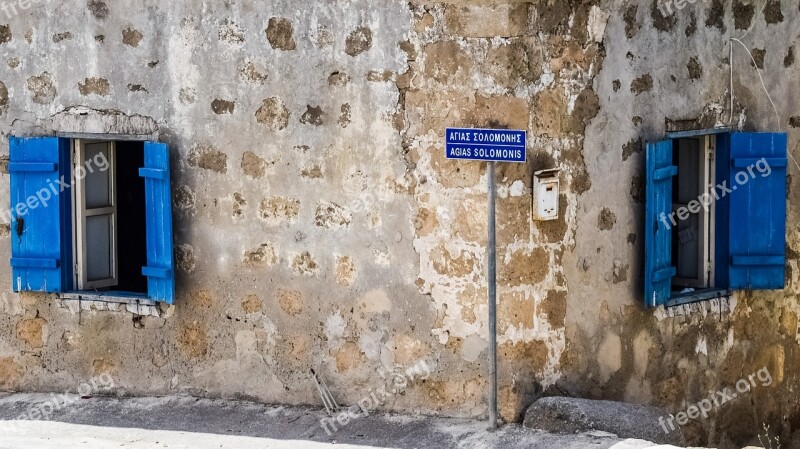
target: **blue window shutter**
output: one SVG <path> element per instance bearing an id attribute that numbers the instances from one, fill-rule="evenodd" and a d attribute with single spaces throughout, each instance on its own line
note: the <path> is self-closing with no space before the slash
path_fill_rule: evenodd
<path id="1" fill-rule="evenodd" d="M 787 134 L 783 133 L 732 133 L 729 139 L 730 162 L 729 169 L 729 199 L 728 280 L 730 288 L 760 290 L 784 288 L 785 277 L 786 207 Z"/>
<path id="2" fill-rule="evenodd" d="M 673 144 L 671 140 L 647 144 L 646 161 L 646 202 L 645 245 L 645 302 L 647 307 L 655 307 L 665 303 L 671 296 L 671 279 L 676 275 L 676 268 L 672 266 L 672 223 L 669 218 L 672 210 L 672 192 L 673 178 L 677 173 L 677 167 L 673 165 Z"/>
<path id="3" fill-rule="evenodd" d="M 10 204 L 11 216 L 10 222 L 12 282 L 14 291 L 63 292 L 71 283 L 71 259 L 70 194 L 69 189 L 62 190 L 58 179 L 69 172 L 70 140 L 52 137 L 30 138 L 9 137 Z M 69 182 L 69 176 L 64 181 Z"/>
<path id="4" fill-rule="evenodd" d="M 174 276 L 171 199 L 169 159 L 168 147 L 164 144 L 153 142 L 144 142 L 144 168 L 140 168 L 139 175 L 145 179 L 146 217 L 147 266 L 142 268 L 142 274 L 148 278 L 148 298 L 170 304 L 174 303 Z"/>

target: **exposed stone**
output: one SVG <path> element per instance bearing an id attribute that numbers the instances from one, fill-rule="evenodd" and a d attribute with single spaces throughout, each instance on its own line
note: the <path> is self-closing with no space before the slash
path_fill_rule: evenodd
<path id="1" fill-rule="evenodd" d="M 554 138 L 563 136 L 565 125 L 563 125 L 567 112 L 567 107 L 566 98 L 562 89 L 554 88 L 543 90 L 535 95 L 533 102 L 536 108 L 537 112 L 533 117 L 534 131 L 537 134 Z"/>
<path id="2" fill-rule="evenodd" d="M 131 47 L 138 47 L 143 37 L 142 33 L 136 30 L 129 27 L 122 31 L 122 35 L 123 43 Z"/>
<path id="3" fill-rule="evenodd" d="M 425 56 L 425 65 L 424 73 L 426 77 L 429 77 L 441 83 L 450 83 L 460 78 L 454 78 L 458 72 L 463 80 L 470 71 L 472 66 L 472 61 L 454 40 L 453 41 L 437 42 L 426 45 L 423 51 Z"/>
<path id="4" fill-rule="evenodd" d="M 691 12 L 690 13 L 690 19 L 689 23 L 686 28 L 684 33 L 686 37 L 690 37 L 694 35 L 697 31 L 697 19 L 696 15 L 694 11 L 693 11 Z"/>
<path id="5" fill-rule="evenodd" d="M 33 102 L 44 105 L 52 103 L 56 94 L 56 89 L 48 72 L 43 72 L 41 75 L 29 77 L 27 81 L 27 88 L 32 94 L 32 98 Z"/>
<path id="6" fill-rule="evenodd" d="M 248 203 L 243 196 L 239 192 L 235 192 L 233 196 L 234 197 L 233 208 L 233 217 L 237 218 L 241 218 L 244 214 L 244 209 Z"/>
<path id="7" fill-rule="evenodd" d="M 250 151 L 243 152 L 241 167 L 245 175 L 251 178 L 257 179 L 265 176 L 267 164 L 265 160 L 256 154 Z"/>
<path id="8" fill-rule="evenodd" d="M 295 50 L 296 44 L 293 38 L 293 27 L 291 22 L 287 19 L 274 17 L 269 19 L 267 28 L 265 31 L 268 40 L 272 48 L 284 51 L 288 51 Z"/>
<path id="9" fill-rule="evenodd" d="M 337 350 L 334 355 L 337 371 L 341 373 L 348 371 L 361 365 L 363 360 L 362 352 L 356 344 L 348 341 Z"/>
<path id="10" fill-rule="evenodd" d="M 307 276 L 311 276 L 316 275 L 319 270 L 318 264 L 313 258 L 308 251 L 305 251 L 295 257 L 292 262 L 292 267 L 296 273 Z"/>
<path id="11" fill-rule="evenodd" d="M 140 84 L 128 84 L 128 90 L 131 92 L 148 92 L 148 91 L 145 87 Z"/>
<path id="12" fill-rule="evenodd" d="M 435 211 L 427 208 L 420 208 L 414 219 L 414 226 L 417 236 L 422 237 L 430 235 L 438 226 L 438 222 Z"/>
<path id="13" fill-rule="evenodd" d="M 337 122 L 342 128 L 346 128 L 350 124 L 351 118 L 351 108 L 350 104 L 346 103 L 341 106 L 341 114 Z"/>
<path id="14" fill-rule="evenodd" d="M 734 0 L 733 5 L 734 27 L 738 30 L 745 30 L 749 28 L 755 14 L 755 4 L 751 2 L 746 4 L 741 0 Z"/>
<path id="15" fill-rule="evenodd" d="M 385 70 L 381 71 L 375 70 L 371 70 L 367 75 L 367 81 L 372 82 L 383 82 L 390 81 L 393 77 L 395 73 L 390 70 Z"/>
<path id="16" fill-rule="evenodd" d="M 619 402 L 560 397 L 545 397 L 536 401 L 525 413 L 524 426 L 529 428 L 562 434 L 570 434 L 593 431 L 601 431 L 611 433 L 623 438 L 630 438 L 651 441 L 656 443 L 686 446 L 679 427 L 676 423 L 675 430 L 668 427 L 669 433 L 665 432 L 659 423 L 674 420 L 669 414 L 654 407 Z"/>
<path id="17" fill-rule="evenodd" d="M 222 25 L 219 28 L 218 36 L 220 40 L 235 45 L 242 45 L 245 41 L 245 34 L 234 21 L 227 17 Z"/>
<path id="18" fill-rule="evenodd" d="M 722 0 L 712 0 L 711 6 L 707 9 L 706 14 L 706 19 L 705 23 L 707 27 L 714 27 L 720 29 L 724 33 L 726 28 L 724 24 L 725 16 L 725 8 Z"/>
<path id="19" fill-rule="evenodd" d="M 185 185 L 181 185 L 176 189 L 174 197 L 174 203 L 176 207 L 181 210 L 190 210 L 194 208 L 195 202 L 196 197 L 194 192 L 189 186 Z"/>
<path id="20" fill-rule="evenodd" d="M 643 92 L 651 91 L 653 87 L 653 80 L 650 74 L 645 74 L 631 82 L 631 92 L 637 95 Z"/>
<path id="21" fill-rule="evenodd" d="M 287 314 L 291 316 L 296 316 L 302 314 L 304 307 L 303 300 L 301 292 L 294 290 L 284 290 L 282 289 L 278 291 L 278 299 L 281 309 Z"/>
<path id="22" fill-rule="evenodd" d="M 117 370 L 116 363 L 112 360 L 100 357 L 102 358 L 96 359 L 92 362 L 92 370 L 95 375 L 110 374 L 115 374 Z"/>
<path id="23" fill-rule="evenodd" d="M 9 94 L 5 84 L 0 80 L 0 113 L 4 112 L 7 108 L 9 103 Z"/>
<path id="24" fill-rule="evenodd" d="M 661 4 L 661 0 L 652 0 L 651 15 L 654 27 L 658 30 L 664 32 L 668 32 L 672 30 L 677 23 L 677 18 L 675 13 L 670 14 L 667 10 L 665 6 Z"/>
<path id="25" fill-rule="evenodd" d="M 244 313 L 256 313 L 261 312 L 263 305 L 260 298 L 256 295 L 246 295 L 242 301 L 242 308 L 244 311 Z"/>
<path id="26" fill-rule="evenodd" d="M 643 150 L 643 144 L 641 136 L 640 138 L 630 140 L 627 144 L 623 145 L 622 150 L 622 157 L 623 161 L 625 161 L 634 154 L 639 153 Z"/>
<path id="27" fill-rule="evenodd" d="M 261 219 L 275 223 L 293 220 L 299 215 L 300 203 L 298 199 L 283 197 L 271 197 L 261 201 L 259 211 Z"/>
<path id="28" fill-rule="evenodd" d="M 616 216 L 611 210 L 607 208 L 603 208 L 600 213 L 598 217 L 598 228 L 602 231 L 609 230 L 613 229 L 613 228 L 616 223 Z"/>
<path id="29" fill-rule="evenodd" d="M 433 263 L 433 267 L 436 272 L 440 274 L 455 278 L 468 276 L 474 274 L 478 260 L 475 254 L 467 251 L 461 251 L 453 254 L 444 247 L 440 246 L 435 249 L 431 256 Z"/>
<path id="30" fill-rule="evenodd" d="M 175 256 L 176 266 L 184 272 L 189 273 L 193 272 L 195 268 L 195 258 L 194 249 L 190 244 L 175 245 Z"/>
<path id="31" fill-rule="evenodd" d="M 211 107 L 214 113 L 218 115 L 227 114 L 233 114 L 235 107 L 235 102 L 226 100 L 218 99 L 214 99 L 211 104 Z"/>
<path id="32" fill-rule="evenodd" d="M 0 44 L 4 44 L 11 41 L 12 37 L 12 33 L 9 25 L 0 25 Z"/>
<path id="33" fill-rule="evenodd" d="M 564 326 L 567 309 L 567 291 L 549 290 L 544 300 L 538 310 L 545 315 L 548 321 L 553 328 L 559 328 Z"/>
<path id="34" fill-rule="evenodd" d="M 766 0 L 767 2 L 764 8 L 764 18 L 767 24 L 776 24 L 780 23 L 784 21 L 784 16 L 781 10 L 781 0 Z"/>
<path id="35" fill-rule="evenodd" d="M 301 123 L 314 125 L 315 126 L 319 126 L 323 125 L 323 120 L 324 114 L 321 107 L 319 106 L 312 107 L 311 105 L 307 105 L 307 109 L 305 113 L 301 116 L 300 121 Z"/>
<path id="36" fill-rule="evenodd" d="M 345 42 L 346 46 L 345 52 L 350 56 L 354 57 L 367 51 L 372 47 L 372 30 L 366 27 L 359 27 L 349 34 Z"/>
<path id="37" fill-rule="evenodd" d="M 35 348 L 41 348 L 43 347 L 47 337 L 46 328 L 47 321 L 42 318 L 38 317 L 31 319 L 24 319 L 18 322 L 16 326 L 16 336 L 30 347 Z"/>
<path id="38" fill-rule="evenodd" d="M 791 46 L 787 51 L 787 53 L 784 59 L 784 67 L 787 68 L 791 67 L 794 64 L 795 60 L 795 56 L 794 51 L 795 47 Z"/>
<path id="39" fill-rule="evenodd" d="M 629 265 L 623 264 L 622 260 L 617 258 L 613 260 L 612 282 L 616 284 L 628 281 L 628 275 Z"/>
<path id="40" fill-rule="evenodd" d="M 347 255 L 336 259 L 336 264 L 334 273 L 336 282 L 340 285 L 347 287 L 352 286 L 356 277 L 356 268 L 353 259 Z"/>
<path id="41" fill-rule="evenodd" d="M 12 357 L 0 357 L 0 389 L 5 390 L 11 390 L 16 388 L 23 375 L 24 371 L 21 365 Z"/>
<path id="42" fill-rule="evenodd" d="M 182 104 L 186 105 L 187 104 L 191 104 L 195 103 L 196 99 L 196 91 L 192 88 L 186 87 L 180 89 L 179 94 L 179 100 Z"/>
<path id="43" fill-rule="evenodd" d="M 240 70 L 240 74 L 242 78 L 248 81 L 260 84 L 263 84 L 268 79 L 268 75 L 260 70 L 253 62 L 247 62 Z"/>
<path id="44" fill-rule="evenodd" d="M 227 155 L 211 145 L 205 145 L 197 144 L 192 147 L 187 156 L 187 163 L 191 166 L 200 168 L 223 174 L 227 172 Z"/>
<path id="45" fill-rule="evenodd" d="M 634 175 L 631 180 L 630 195 L 633 200 L 637 203 L 642 204 L 645 202 L 645 180 L 643 176 L 639 175 Z"/>
<path id="46" fill-rule="evenodd" d="M 689 61 L 687 68 L 689 76 L 689 79 L 693 80 L 697 80 L 701 78 L 703 74 L 703 68 L 699 61 L 697 57 L 692 57 Z"/>
<path id="47" fill-rule="evenodd" d="M 479 38 L 523 36 L 527 30 L 529 4 L 525 2 L 509 2 L 511 3 L 487 4 L 450 4 L 445 7 L 445 29 L 447 33 L 466 37 Z"/>
<path id="48" fill-rule="evenodd" d="M 535 82 L 543 74 L 543 50 L 538 39 L 530 37 L 513 38 L 507 43 L 490 47 L 487 57 L 487 63 L 484 67 L 500 86 L 512 88 L 525 83 Z"/>
<path id="49" fill-rule="evenodd" d="M 244 260 L 246 265 L 261 267 L 266 266 L 274 266 L 278 261 L 278 257 L 275 249 L 273 245 L 269 243 L 263 243 L 256 249 L 245 253 Z"/>
<path id="50" fill-rule="evenodd" d="M 315 214 L 315 222 L 316 226 L 327 228 L 338 227 L 347 227 L 352 221 L 352 214 L 336 203 L 328 202 L 318 202 Z"/>
<path id="51" fill-rule="evenodd" d="M 520 250 L 512 251 L 508 254 L 502 254 L 503 258 L 498 257 L 498 283 L 501 285 L 516 286 L 525 285 L 534 285 L 544 280 L 550 270 L 550 256 L 547 251 L 542 248 L 537 247 L 529 252 L 525 250 Z M 501 251 L 498 251 L 498 256 L 501 256 Z"/>
<path id="52" fill-rule="evenodd" d="M 78 84 L 79 91 L 81 95 L 85 96 L 93 94 L 100 96 L 107 96 L 110 91 L 110 85 L 108 80 L 104 78 L 93 77 L 91 78 L 87 78 L 82 82 Z"/>
<path id="53" fill-rule="evenodd" d="M 73 36 L 71 32 L 68 31 L 66 32 L 54 34 L 52 37 L 52 40 L 54 43 L 58 43 L 65 40 L 72 40 Z"/>
<path id="54" fill-rule="evenodd" d="M 87 5 L 89 10 L 96 19 L 102 20 L 106 18 L 109 14 L 109 10 L 105 2 L 101 0 L 88 0 Z"/>
<path id="55" fill-rule="evenodd" d="M 311 179 L 320 179 L 323 177 L 322 168 L 318 165 L 313 165 L 312 167 L 301 169 L 301 176 Z"/>
<path id="56" fill-rule="evenodd" d="M 508 333 L 509 327 L 521 331 L 534 328 L 534 300 L 526 294 L 521 292 L 512 292 L 508 293 L 501 293 L 498 303 L 497 316 L 498 333 L 502 335 Z"/>
<path id="57" fill-rule="evenodd" d="M 638 5 L 632 3 L 625 11 L 623 15 L 623 19 L 625 23 L 625 31 L 627 39 L 632 39 L 637 33 L 641 27 L 637 20 Z"/>
<path id="58" fill-rule="evenodd" d="M 272 97 L 267 99 L 263 100 L 262 104 L 255 114 L 256 119 L 258 123 L 265 125 L 273 131 L 284 130 L 288 125 L 290 114 L 284 102 L 280 98 Z"/>
<path id="59" fill-rule="evenodd" d="M 332 86 L 342 87 L 346 85 L 350 80 L 349 76 L 345 73 L 336 71 L 332 73 L 328 78 L 328 84 Z"/>
<path id="60" fill-rule="evenodd" d="M 182 327 L 178 340 L 179 347 L 184 354 L 190 358 L 199 358 L 207 356 L 208 346 L 206 331 L 204 327 L 197 323 L 193 323 Z"/>
<path id="61" fill-rule="evenodd" d="M 752 57 L 755 61 L 755 67 L 763 70 L 764 66 L 764 61 L 766 53 L 765 49 L 759 49 L 755 48 L 751 50 Z M 752 67 L 753 63 L 751 60 L 750 64 Z"/>

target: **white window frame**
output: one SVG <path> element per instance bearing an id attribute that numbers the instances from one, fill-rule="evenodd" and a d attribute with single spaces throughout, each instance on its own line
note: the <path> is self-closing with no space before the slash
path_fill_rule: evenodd
<path id="1" fill-rule="evenodd" d="M 72 155 L 73 197 L 73 252 L 75 264 L 75 276 L 74 280 L 78 290 L 91 290 L 110 287 L 118 285 L 117 230 L 117 199 L 115 159 L 116 153 L 116 145 L 114 141 L 100 140 L 90 140 L 74 139 L 72 147 Z M 86 186 L 84 177 L 78 176 L 80 166 L 86 167 L 85 144 L 108 144 L 109 182 L 109 195 L 111 206 L 87 209 L 85 199 Z M 88 216 L 111 215 L 111 232 L 109 243 L 111 277 L 92 281 L 88 281 L 87 252 L 86 220 Z"/>

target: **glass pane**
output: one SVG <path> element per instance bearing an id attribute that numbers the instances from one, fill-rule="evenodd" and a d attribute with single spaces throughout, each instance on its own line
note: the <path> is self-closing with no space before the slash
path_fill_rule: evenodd
<path id="1" fill-rule="evenodd" d="M 86 218 L 86 239 L 87 259 L 86 263 L 87 275 L 87 281 L 93 281 L 107 279 L 112 276 L 111 260 L 111 245 L 112 219 L 113 215 L 99 215 L 97 216 L 91 216 Z"/>
<path id="2" fill-rule="evenodd" d="M 701 247 L 700 223 L 698 214 L 691 214 L 687 219 L 679 222 L 676 234 L 673 234 L 673 245 L 677 255 L 677 276 L 689 279 L 699 279 L 701 267 L 699 264 L 699 258 Z"/>
<path id="3" fill-rule="evenodd" d="M 678 175 L 675 179 L 678 184 L 676 198 L 672 201 L 682 204 L 688 204 L 690 201 L 698 199 L 701 192 L 700 175 L 702 169 L 700 165 L 701 156 L 700 155 L 701 148 L 699 139 L 680 139 L 678 142 L 678 150 L 676 153 L 678 160 Z"/>
<path id="4" fill-rule="evenodd" d="M 89 209 L 112 206 L 111 195 L 109 161 L 110 163 L 109 151 L 110 143 L 87 143 L 85 147 L 84 169 L 86 169 L 85 185 L 86 191 L 85 196 L 86 208 Z M 101 170 L 101 168 L 106 168 L 106 170 Z"/>

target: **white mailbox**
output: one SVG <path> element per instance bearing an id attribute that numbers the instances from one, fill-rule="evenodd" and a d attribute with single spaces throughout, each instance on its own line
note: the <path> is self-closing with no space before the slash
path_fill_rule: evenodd
<path id="1" fill-rule="evenodd" d="M 533 189 L 533 205 L 534 219 L 540 221 L 554 220 L 558 218 L 559 214 L 559 189 L 560 185 L 559 178 L 560 169 L 554 169 L 542 170 L 534 172 Z"/>

